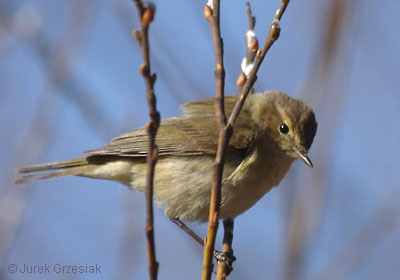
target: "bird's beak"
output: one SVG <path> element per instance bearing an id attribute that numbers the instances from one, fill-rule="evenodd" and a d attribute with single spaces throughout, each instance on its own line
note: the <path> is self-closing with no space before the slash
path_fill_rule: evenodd
<path id="1" fill-rule="evenodd" d="M 295 148 L 294 149 L 298 155 L 309 167 L 313 168 L 313 165 L 311 161 L 307 155 L 306 152 L 299 150 L 301 149 Z"/>

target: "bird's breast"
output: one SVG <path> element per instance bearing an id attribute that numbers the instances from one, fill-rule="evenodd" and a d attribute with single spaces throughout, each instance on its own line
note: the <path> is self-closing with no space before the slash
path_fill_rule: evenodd
<path id="1" fill-rule="evenodd" d="M 272 188 L 278 185 L 287 172 L 293 160 L 282 153 L 269 153 L 263 149 L 259 148 L 254 150 L 250 155 L 246 157 L 230 176 L 224 180 L 222 193 L 221 218 L 233 218 L 239 215 L 251 207 L 267 193 Z"/>

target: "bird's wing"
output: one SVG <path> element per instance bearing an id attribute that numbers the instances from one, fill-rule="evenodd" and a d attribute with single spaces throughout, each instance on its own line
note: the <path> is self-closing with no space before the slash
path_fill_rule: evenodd
<path id="1" fill-rule="evenodd" d="M 212 98 L 201 101 L 197 101 L 185 104 L 182 107 L 185 114 L 181 116 L 175 117 L 162 121 L 156 136 L 156 142 L 160 156 L 167 155 L 185 155 L 216 154 L 218 143 L 218 131 L 213 109 L 214 99 Z M 146 156 L 148 145 L 148 136 L 145 127 L 135 131 L 125 134 L 113 139 L 109 144 L 102 148 L 92 150 L 87 152 L 87 156 L 106 155 L 112 155 L 132 157 L 142 157 Z M 238 120 L 232 137 L 228 147 L 228 151 L 244 150 L 248 149 L 257 135 L 258 132 L 257 125 L 252 121 L 249 110 L 243 110 L 240 115 Z M 226 105 L 226 112 L 229 116 L 236 98 L 229 97 L 225 99 Z"/>
<path id="2" fill-rule="evenodd" d="M 183 104 L 181 107 L 185 115 L 204 115 L 209 114 L 215 116 L 215 111 L 214 107 L 215 97 L 206 99 L 203 100 L 195 101 Z M 224 96 L 224 100 L 225 110 L 228 118 L 235 104 L 238 99 L 239 95 L 235 95 L 231 96 Z"/>

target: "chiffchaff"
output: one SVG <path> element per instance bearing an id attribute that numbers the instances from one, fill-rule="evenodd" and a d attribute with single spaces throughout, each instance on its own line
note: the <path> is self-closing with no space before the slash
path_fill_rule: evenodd
<path id="1" fill-rule="evenodd" d="M 249 96 L 237 121 L 228 148 L 223 176 L 220 218 L 234 218 L 248 209 L 273 187 L 278 185 L 287 172 L 292 162 L 297 158 L 301 158 L 308 166 L 313 167 L 307 155 L 316 133 L 317 125 L 313 111 L 301 101 L 292 98 L 281 92 L 270 91 L 259 94 L 253 94 Z M 203 222 L 207 221 L 208 217 L 212 175 L 212 165 L 215 159 L 218 140 L 218 131 L 214 111 L 214 98 L 183 104 L 184 115 L 170 118 L 162 121 L 155 140 L 159 150 L 159 158 L 156 166 L 154 186 L 154 201 L 161 207 L 165 209 L 165 213 L 169 218 Z M 148 143 L 148 137 L 145 127 L 113 139 L 109 144 L 102 148 L 86 152 L 86 157 L 19 168 L 18 173 L 42 172 L 26 175 L 16 178 L 15 183 L 23 183 L 28 181 L 73 175 L 118 181 L 137 191 L 144 191 L 146 176 L 146 154 Z M 228 116 L 232 110 L 238 96 L 225 96 L 225 109 Z"/>

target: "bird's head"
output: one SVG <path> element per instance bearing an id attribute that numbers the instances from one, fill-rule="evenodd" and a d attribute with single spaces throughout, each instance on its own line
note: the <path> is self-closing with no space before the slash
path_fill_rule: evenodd
<path id="1" fill-rule="evenodd" d="M 266 92 L 253 99 L 253 112 L 252 117 L 260 126 L 262 133 L 266 133 L 277 145 L 287 155 L 293 158 L 301 158 L 308 166 L 313 167 L 313 165 L 307 154 L 312 144 L 317 128 L 317 124 L 314 113 L 306 104 L 299 100 L 292 98 L 281 92 L 272 91 Z"/>

